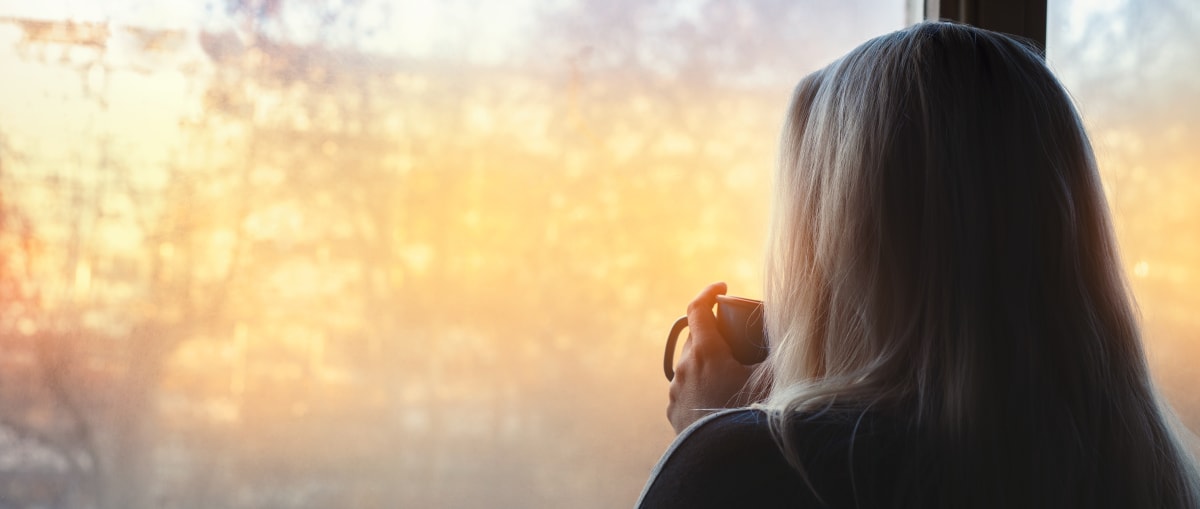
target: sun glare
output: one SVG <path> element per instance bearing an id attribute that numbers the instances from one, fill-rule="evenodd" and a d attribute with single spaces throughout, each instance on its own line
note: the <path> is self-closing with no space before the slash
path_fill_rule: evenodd
<path id="1" fill-rule="evenodd" d="M 700 287 L 722 279 L 736 295 L 759 298 L 771 176 L 784 109 L 796 81 L 866 39 L 904 25 L 905 0 L 781 2 L 555 0 L 286 2 L 274 0 L 0 2 L 0 237 L 0 465 L 0 499 L 18 506 L 145 509 L 159 502 L 201 507 L 628 507 L 672 433 L 662 418 L 661 337 Z M 1200 423 L 1200 402 L 1189 391 L 1200 329 L 1193 317 L 1200 256 L 1197 157 L 1188 135 L 1200 132 L 1194 88 L 1195 51 L 1160 52 L 1112 42 L 1136 26 L 1129 1 L 1074 2 L 1049 60 L 1060 68 L 1089 123 L 1158 371 L 1188 424 Z M 1132 84 L 1162 86 L 1143 96 L 1122 95 Z M 1133 66 L 1143 60 L 1158 79 L 1141 81 Z"/>

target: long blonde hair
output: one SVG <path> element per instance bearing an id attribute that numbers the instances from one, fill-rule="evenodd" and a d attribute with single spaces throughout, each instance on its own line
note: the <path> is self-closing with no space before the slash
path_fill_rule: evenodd
<path id="1" fill-rule="evenodd" d="M 789 422 L 824 406 L 890 411 L 921 439 L 933 444 L 929 458 L 912 458 L 936 465 L 937 497 L 944 505 L 1053 506 L 1196 507 L 1200 502 L 1200 484 L 1195 463 L 1182 442 L 1183 430 L 1155 392 L 1141 347 L 1136 314 L 1123 276 L 1093 153 L 1073 103 L 1034 49 L 1008 36 L 960 25 L 928 22 L 871 40 L 799 84 L 783 132 L 764 293 L 772 351 L 761 373 L 772 386 L 765 404 L 782 447 L 792 456 Z"/>

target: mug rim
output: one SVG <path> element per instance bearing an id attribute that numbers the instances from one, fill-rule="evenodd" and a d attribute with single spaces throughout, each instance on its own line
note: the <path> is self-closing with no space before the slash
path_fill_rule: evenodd
<path id="1" fill-rule="evenodd" d="M 759 306 L 763 304 L 763 301 L 736 296 L 724 295 L 717 295 L 716 299 L 721 302 L 737 305 L 744 305 Z"/>

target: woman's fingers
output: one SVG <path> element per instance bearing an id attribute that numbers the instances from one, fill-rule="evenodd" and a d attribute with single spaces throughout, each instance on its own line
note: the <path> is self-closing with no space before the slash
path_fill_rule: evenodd
<path id="1" fill-rule="evenodd" d="M 727 291 L 727 285 L 721 281 L 708 286 L 689 304 L 687 312 L 689 328 L 689 343 L 695 340 L 696 344 L 691 347 L 700 352 L 708 352 L 714 349 L 728 351 L 728 346 L 719 333 L 713 309 L 716 304 L 716 295 L 724 295 Z M 685 342 L 685 349 L 689 348 Z"/>
<path id="2" fill-rule="evenodd" d="M 703 342 L 706 346 L 701 351 L 711 348 L 707 345 L 715 339 L 722 339 L 719 343 L 724 344 L 723 340 L 720 336 L 712 311 L 716 303 L 716 296 L 725 294 L 727 287 L 724 282 L 712 284 L 705 288 L 689 305 L 687 311 L 688 334 L 676 362 L 675 371 L 694 362 L 693 357 L 696 353 L 696 342 Z"/>
<path id="3" fill-rule="evenodd" d="M 705 288 L 691 303 L 688 308 L 689 335 L 681 352 L 669 390 L 668 418 L 677 432 L 681 431 L 701 416 L 718 408 L 740 405 L 743 398 L 737 398 L 754 369 L 742 365 L 736 360 L 718 329 L 713 309 L 716 304 L 716 296 L 724 294 L 727 289 L 725 283 L 716 283 Z"/>

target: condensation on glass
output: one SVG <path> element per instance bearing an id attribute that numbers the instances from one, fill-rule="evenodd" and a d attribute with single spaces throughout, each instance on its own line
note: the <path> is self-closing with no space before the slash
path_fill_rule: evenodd
<path id="1" fill-rule="evenodd" d="M 1144 339 L 1151 367 L 1168 400 L 1191 430 L 1200 430 L 1200 394 L 1195 389 L 1200 378 L 1200 291 L 1200 194 L 1200 3 L 1188 0 L 1108 0 L 1104 1 L 1050 0 L 1048 15 L 1048 62 L 1072 94 L 1091 137 L 1109 201 L 1128 278 L 1142 314 Z"/>
<path id="2" fill-rule="evenodd" d="M 252 0 L 169 2 L 113 0 L 98 2 L 9 2 L 0 10 L 0 400 L 0 500 L 15 507 L 139 508 L 629 507 L 672 433 L 663 416 L 667 391 L 659 369 L 662 333 L 698 288 L 719 278 L 738 295 L 758 296 L 769 177 L 785 105 L 797 80 L 866 39 L 904 25 L 905 0 L 771 2 L 600 0 L 553 2 L 424 1 L 288 2 Z M 1151 256 L 1148 278 L 1168 269 Z"/>

